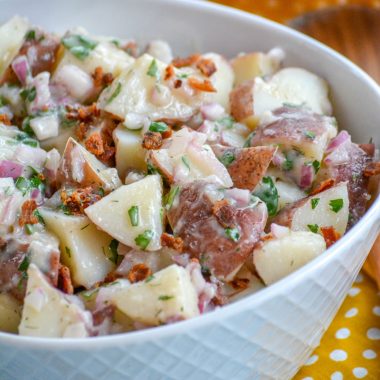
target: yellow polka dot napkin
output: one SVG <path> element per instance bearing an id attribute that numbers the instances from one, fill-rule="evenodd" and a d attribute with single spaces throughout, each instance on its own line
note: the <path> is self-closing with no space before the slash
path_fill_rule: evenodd
<path id="1" fill-rule="evenodd" d="M 343 304 L 335 319 L 324 336 L 319 347 L 315 351 L 306 364 L 295 377 L 294 380 L 323 380 L 362 379 L 380 380 L 380 296 L 374 283 L 370 278 L 363 274 L 359 274 L 358 278 L 350 290 L 347 298 Z"/>

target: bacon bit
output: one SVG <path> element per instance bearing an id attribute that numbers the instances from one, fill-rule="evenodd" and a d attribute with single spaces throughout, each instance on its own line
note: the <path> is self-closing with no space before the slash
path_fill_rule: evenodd
<path id="1" fill-rule="evenodd" d="M 103 140 L 99 133 L 94 133 L 86 140 L 85 145 L 85 146 L 88 151 L 96 156 L 100 156 L 100 155 L 104 154 L 105 150 L 104 149 L 104 145 Z"/>
<path id="2" fill-rule="evenodd" d="M 227 200 L 222 200 L 215 202 L 215 203 L 212 208 L 212 212 L 215 217 L 220 225 L 225 228 L 233 228 L 235 227 L 234 220 L 234 213 L 233 208 L 232 208 Z"/>
<path id="3" fill-rule="evenodd" d="M 216 92 L 216 90 L 215 88 L 210 81 L 206 79 L 207 80 L 202 81 L 196 78 L 192 77 L 190 77 L 189 79 L 188 77 L 188 82 L 189 86 L 196 90 L 202 91 L 205 92 Z"/>
<path id="4" fill-rule="evenodd" d="M 215 63 L 210 59 L 202 58 L 197 62 L 196 67 L 200 70 L 202 74 L 208 77 L 209 77 L 217 71 L 217 69 Z"/>
<path id="5" fill-rule="evenodd" d="M 183 240 L 179 237 L 175 237 L 172 235 L 167 233 L 163 233 L 161 236 L 161 245 L 167 247 L 172 248 L 180 253 L 183 252 Z"/>
<path id="6" fill-rule="evenodd" d="M 182 80 L 178 79 L 176 79 L 174 83 L 174 88 L 176 88 L 176 89 L 181 87 L 182 85 Z"/>
<path id="7" fill-rule="evenodd" d="M 175 75 L 174 66 L 171 64 L 166 67 L 165 72 L 164 80 L 168 80 L 173 76 Z"/>
<path id="8" fill-rule="evenodd" d="M 108 143 L 104 143 L 104 153 L 97 157 L 102 161 L 102 162 L 110 165 L 113 166 L 114 161 L 113 161 L 116 151 L 115 147 L 108 145 Z"/>
<path id="9" fill-rule="evenodd" d="M 62 190 L 60 195 L 63 205 L 67 206 L 70 212 L 76 215 L 82 215 L 85 209 L 96 202 L 102 198 L 99 194 L 94 193 L 94 191 L 90 186 L 85 188 L 81 188 L 77 189 L 70 194 L 66 190 Z"/>
<path id="10" fill-rule="evenodd" d="M 87 133 L 90 128 L 91 127 L 87 124 L 83 122 L 82 122 L 76 127 L 75 132 L 75 134 L 79 141 L 83 141 L 85 138 Z"/>
<path id="11" fill-rule="evenodd" d="M 332 226 L 328 226 L 330 227 L 320 227 L 320 230 L 326 243 L 327 248 L 334 244 L 341 236 Z"/>
<path id="12" fill-rule="evenodd" d="M 92 313 L 93 325 L 96 326 L 101 325 L 99 324 L 103 323 L 106 318 L 112 318 L 114 314 L 115 310 L 115 306 L 113 305 L 107 305 L 107 306 L 102 308 L 102 309 L 97 310 Z"/>
<path id="13" fill-rule="evenodd" d="M 312 196 L 322 192 L 322 191 L 326 190 L 330 188 L 335 185 L 335 180 L 330 178 L 320 183 L 309 195 Z"/>
<path id="14" fill-rule="evenodd" d="M 130 270 L 127 277 L 130 282 L 133 283 L 139 282 L 144 280 L 152 274 L 151 270 L 148 266 L 143 263 L 138 263 L 140 264 L 135 264 Z"/>
<path id="15" fill-rule="evenodd" d="M 122 50 L 124 50 L 127 54 L 131 55 L 131 56 L 136 58 L 138 55 L 138 47 L 136 42 L 135 41 L 131 41 L 129 42 L 123 46 L 122 45 Z"/>
<path id="16" fill-rule="evenodd" d="M 8 126 L 11 126 L 12 124 L 9 118 L 6 114 L 0 114 L 0 122 Z"/>
<path id="17" fill-rule="evenodd" d="M 35 200 L 28 200 L 23 203 L 21 211 L 21 215 L 19 219 L 19 224 L 22 228 L 25 224 L 36 224 L 39 222 L 38 219 L 34 214 L 34 210 L 37 208 L 37 204 Z"/>
<path id="18" fill-rule="evenodd" d="M 104 75 L 102 67 L 98 66 L 99 67 L 96 67 L 94 72 L 92 75 L 93 80 L 94 82 L 94 86 L 97 87 L 104 87 L 108 85 L 113 82 L 113 77 L 112 73 L 105 73 Z"/>
<path id="19" fill-rule="evenodd" d="M 267 241 L 273 239 L 273 237 L 272 233 L 269 233 L 261 237 L 260 241 Z"/>
<path id="20" fill-rule="evenodd" d="M 161 135 L 163 139 L 170 138 L 172 136 L 173 132 L 173 131 L 169 125 L 166 131 L 165 129 L 165 131 L 161 133 Z"/>
<path id="21" fill-rule="evenodd" d="M 371 143 L 367 143 L 369 144 L 359 144 L 359 146 L 368 156 L 373 157 L 375 153 L 375 145 Z"/>
<path id="22" fill-rule="evenodd" d="M 369 177 L 374 176 L 380 174 L 380 162 L 370 162 L 366 167 L 364 170 L 363 174 L 365 177 Z"/>
<path id="23" fill-rule="evenodd" d="M 111 283 L 115 281 L 119 278 L 122 277 L 115 272 L 113 271 L 109 273 L 108 273 L 105 278 L 103 284 L 103 285 L 107 283 Z"/>
<path id="24" fill-rule="evenodd" d="M 161 148 L 163 141 L 161 133 L 148 131 L 144 134 L 143 139 L 142 146 L 144 149 L 151 150 L 156 150 Z"/>
<path id="25" fill-rule="evenodd" d="M 84 106 L 77 108 L 74 107 L 70 105 L 66 105 L 66 109 L 67 113 L 66 116 L 68 120 L 76 120 L 89 123 L 92 122 L 95 117 L 99 117 L 100 115 L 100 110 L 97 108 L 96 103 L 91 104 L 93 105 L 88 106 Z"/>
<path id="26" fill-rule="evenodd" d="M 194 64 L 199 60 L 200 56 L 200 54 L 193 54 L 188 57 L 184 58 L 180 58 L 178 57 L 174 59 L 173 58 L 172 65 L 175 66 L 177 68 L 179 68 L 193 65 Z"/>
<path id="27" fill-rule="evenodd" d="M 223 294 L 221 285 L 219 283 L 217 286 L 216 294 L 212 301 L 215 306 L 221 306 L 225 305 L 228 301 L 228 298 Z"/>
<path id="28" fill-rule="evenodd" d="M 60 264 L 59 260 L 60 256 L 59 252 L 53 252 L 50 256 L 50 270 L 48 276 L 52 285 L 56 288 L 58 284 L 58 280 Z"/>
<path id="29" fill-rule="evenodd" d="M 70 271 L 68 267 L 66 266 L 61 264 L 58 271 L 59 271 L 58 278 L 58 288 L 64 292 L 65 293 L 70 295 L 74 293 L 74 288 L 72 283 Z"/>
<path id="30" fill-rule="evenodd" d="M 247 289 L 249 284 L 250 280 L 245 278 L 237 278 L 239 279 L 234 279 L 234 280 L 230 282 L 230 284 L 234 289 L 242 291 L 243 290 Z"/>

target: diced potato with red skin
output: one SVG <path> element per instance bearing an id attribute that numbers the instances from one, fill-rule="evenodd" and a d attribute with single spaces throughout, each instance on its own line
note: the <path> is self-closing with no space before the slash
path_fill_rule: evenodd
<path id="1" fill-rule="evenodd" d="M 240 84 L 231 91 L 230 96 L 230 105 L 231 113 L 235 120 L 242 122 L 246 122 L 248 118 L 255 116 L 254 109 L 254 90 L 255 82 L 253 79 L 244 82 Z"/>
<path id="2" fill-rule="evenodd" d="M 347 187 L 347 183 L 341 183 L 335 186 L 317 194 L 300 200 L 283 208 L 273 220 L 273 223 L 286 226 L 295 231 L 310 231 L 310 226 L 316 226 L 315 229 L 319 231 L 320 227 L 328 227 L 332 226 L 340 235 L 344 234 L 346 230 L 349 216 L 349 201 Z"/>
<path id="3" fill-rule="evenodd" d="M 217 185 L 203 181 L 195 181 L 180 187 L 179 191 L 167 213 L 168 219 L 175 235 L 182 238 L 184 246 L 184 251 L 199 259 L 204 268 L 208 268 L 212 274 L 225 281 L 231 281 L 250 254 L 255 244 L 259 239 L 267 221 L 267 210 L 265 205 L 260 202 L 254 206 L 250 204 L 249 191 L 236 189 L 221 191 Z M 241 202 L 230 199 L 228 193 L 233 191 L 245 194 L 247 199 Z"/>
<path id="4" fill-rule="evenodd" d="M 272 160 L 277 148 L 269 146 L 261 146 L 246 148 L 232 148 L 219 145 L 215 145 L 211 147 L 218 158 L 227 168 L 233 182 L 234 187 L 241 189 L 246 189 L 252 191 L 260 181 L 265 174 Z"/>
<path id="5" fill-rule="evenodd" d="M 122 185 L 118 175 L 116 169 L 108 168 L 71 137 L 67 142 L 58 173 L 58 179 L 60 183 L 71 184 L 71 185 L 75 184 L 84 187 L 90 186 L 97 188 L 102 188 L 107 192 L 111 191 Z"/>
<path id="6" fill-rule="evenodd" d="M 162 149 L 149 151 L 147 158 L 148 162 L 160 171 L 169 183 L 184 183 L 199 179 L 208 179 L 225 187 L 232 187 L 232 180 L 227 170 L 224 166 L 216 157 L 209 145 L 205 144 L 206 135 L 191 130 L 186 127 L 172 134 L 171 139 L 166 139 Z"/>
<path id="7" fill-rule="evenodd" d="M 271 55 L 260 52 L 251 53 L 239 55 L 231 61 L 231 64 L 235 74 L 235 86 L 239 85 L 244 81 L 253 79 L 258 76 L 260 77 L 273 74 L 278 70 L 280 66 L 280 62 L 278 59 L 274 59 Z"/>
<path id="8" fill-rule="evenodd" d="M 347 138 L 346 141 L 331 150 L 324 160 L 320 171 L 319 171 L 317 179 L 321 181 L 331 178 L 335 180 L 336 183 L 341 182 L 347 182 L 350 202 L 350 215 L 349 226 L 353 225 L 359 220 L 366 210 L 367 203 L 370 197 L 368 189 L 369 181 L 363 174 L 365 168 L 372 160 L 372 155 L 367 153 L 371 153 L 371 147 L 364 147 L 368 152 L 364 151 L 360 146 L 351 142 L 351 138 L 346 131 L 341 131 L 339 136 L 335 139 L 331 141 L 330 146 L 334 145 L 336 141 L 346 134 Z"/>

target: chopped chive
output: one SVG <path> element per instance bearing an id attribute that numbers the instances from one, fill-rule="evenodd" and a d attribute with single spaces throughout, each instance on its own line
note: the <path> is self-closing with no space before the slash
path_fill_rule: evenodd
<path id="1" fill-rule="evenodd" d="M 135 242 L 137 246 L 144 250 L 147 248 L 154 234 L 153 231 L 149 230 L 145 230 L 142 234 L 140 234 L 135 238 Z"/>
<path id="2" fill-rule="evenodd" d="M 162 295 L 158 297 L 158 300 L 165 301 L 169 300 L 174 298 L 174 296 L 164 295 Z"/>
<path id="3" fill-rule="evenodd" d="M 120 93 L 122 88 L 122 86 L 120 82 L 118 82 L 116 86 L 116 88 L 109 98 L 108 99 L 106 103 L 107 105 L 111 103 Z"/>
<path id="4" fill-rule="evenodd" d="M 333 212 L 338 213 L 343 207 L 343 199 L 341 198 L 337 199 L 335 199 L 330 201 L 329 204 L 330 208 Z"/>
<path id="5" fill-rule="evenodd" d="M 312 131 L 305 131 L 304 134 L 306 137 L 312 140 L 314 140 L 316 136 L 316 134 Z"/>
<path id="6" fill-rule="evenodd" d="M 108 258 L 110 261 L 116 264 L 117 264 L 118 256 L 118 249 L 119 243 L 116 239 L 112 239 L 112 240 L 109 245 L 109 247 L 108 247 L 111 254 Z"/>
<path id="7" fill-rule="evenodd" d="M 187 157 L 186 156 L 182 156 L 182 161 L 189 171 L 190 171 L 190 164 Z"/>
<path id="8" fill-rule="evenodd" d="M 62 38 L 62 44 L 76 57 L 81 60 L 83 60 L 88 57 L 90 53 L 98 44 L 98 43 L 85 36 L 81 35 L 70 35 Z"/>
<path id="9" fill-rule="evenodd" d="M 321 165 L 319 161 L 318 160 L 314 160 L 312 163 L 313 169 L 314 167 L 315 174 L 317 174 L 320 168 L 320 164 Z"/>
<path id="10" fill-rule="evenodd" d="M 139 207 L 135 205 L 128 210 L 128 212 L 130 220 L 132 226 L 134 226 L 134 227 L 139 225 Z"/>
<path id="11" fill-rule="evenodd" d="M 157 79 L 158 79 L 158 67 L 156 59 L 153 59 L 150 65 L 146 74 L 149 76 L 153 77 Z"/>
<path id="12" fill-rule="evenodd" d="M 228 150 L 226 151 L 225 151 L 220 159 L 220 161 L 223 165 L 227 167 L 234 161 L 235 161 L 235 156 L 233 152 Z"/>
<path id="13" fill-rule="evenodd" d="M 307 226 L 311 232 L 316 233 L 318 233 L 319 227 L 317 224 L 308 224 Z"/>
<path id="14" fill-rule="evenodd" d="M 25 230 L 28 235 L 31 235 L 35 232 L 34 227 L 32 224 L 25 224 Z"/>
<path id="15" fill-rule="evenodd" d="M 320 200 L 320 198 L 315 198 L 311 199 L 311 205 L 312 209 L 315 209 L 317 206 Z"/>
<path id="16" fill-rule="evenodd" d="M 162 122 L 152 122 L 149 127 L 149 131 L 162 133 L 168 130 L 168 125 L 166 123 Z"/>
<path id="17" fill-rule="evenodd" d="M 29 181 L 25 178 L 21 176 L 16 179 L 15 184 L 16 188 L 21 191 L 23 195 L 25 195 L 29 189 Z"/>
<path id="18" fill-rule="evenodd" d="M 173 204 L 174 200 L 177 195 L 179 191 L 179 186 L 176 186 L 172 187 L 168 194 L 165 197 L 165 206 L 167 210 L 170 210 Z"/>
<path id="19" fill-rule="evenodd" d="M 151 275 L 147 277 L 145 281 L 147 283 L 151 282 L 155 277 L 154 275 Z"/>

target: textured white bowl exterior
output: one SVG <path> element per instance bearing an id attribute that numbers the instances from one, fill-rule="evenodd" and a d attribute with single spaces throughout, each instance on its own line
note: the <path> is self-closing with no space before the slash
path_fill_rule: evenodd
<path id="1" fill-rule="evenodd" d="M 290 379 L 317 345 L 343 301 L 369 250 L 380 229 L 380 200 L 377 199 L 365 216 L 348 234 L 324 254 L 287 278 L 245 299 L 201 317 L 168 326 L 121 335 L 82 340 L 34 339 L 0 333 L 0 380 L 6 380 L 119 380 L 133 379 L 144 380 L 279 379 Z M 69 26 L 82 25 L 97 33 L 133 36 L 142 41 L 160 37 L 172 42 L 178 54 L 185 54 L 195 50 L 202 51 L 213 50 L 232 56 L 240 51 L 267 50 L 274 46 L 282 46 L 287 52 L 286 64 L 305 67 L 325 77 L 331 85 L 335 108 L 341 128 L 348 129 L 357 141 L 366 142 L 371 136 L 379 145 L 378 114 L 380 107 L 380 93 L 376 84 L 365 74 L 347 60 L 320 44 L 284 27 L 254 16 L 199 1 L 153 0 L 70 0 L 60 1 L 0 0 L 2 22 L 15 13 L 27 16 L 34 22 L 54 30 L 63 31 Z"/>

